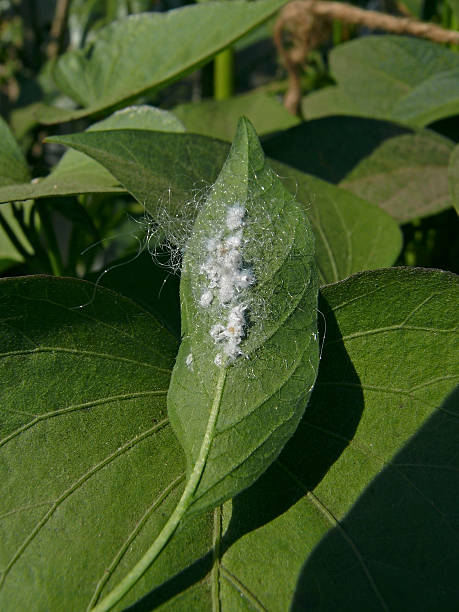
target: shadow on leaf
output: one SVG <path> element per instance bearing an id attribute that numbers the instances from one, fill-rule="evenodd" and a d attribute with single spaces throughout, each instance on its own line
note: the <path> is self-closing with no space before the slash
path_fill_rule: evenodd
<path id="1" fill-rule="evenodd" d="M 265 140 L 263 144 L 266 155 L 300 170 L 336 184 L 340 182 L 360 161 L 368 156 L 385 141 L 400 135 L 414 133 L 411 129 L 388 122 L 374 119 L 350 116 L 331 116 L 321 119 L 308 121 Z"/>
<path id="2" fill-rule="evenodd" d="M 452 611 L 458 609 L 459 595 L 459 548 L 457 498 L 459 487 L 459 386 L 446 399 L 438 410 L 371 483 L 342 521 L 336 525 L 318 545 L 306 561 L 297 583 L 292 610 L 398 610 L 433 610 Z"/>
<path id="3" fill-rule="evenodd" d="M 345 348 L 335 316 L 323 296 L 319 298 L 319 310 L 325 315 L 326 323 L 325 341 L 316 385 L 307 408 L 296 432 L 284 448 L 277 460 L 254 485 L 233 499 L 231 521 L 223 539 L 222 548 L 223 552 L 245 534 L 271 521 L 286 511 L 308 492 L 317 486 L 340 456 L 354 436 L 364 407 L 364 402 L 359 379 Z M 333 342 L 330 348 L 326 344 Z M 347 385 L 342 385 L 344 378 Z M 321 329 L 322 338 L 325 332 Z"/>

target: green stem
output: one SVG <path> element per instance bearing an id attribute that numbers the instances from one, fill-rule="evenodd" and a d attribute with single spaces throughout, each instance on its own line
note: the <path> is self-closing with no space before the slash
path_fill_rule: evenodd
<path id="1" fill-rule="evenodd" d="M 115 588 L 94 607 L 90 612 L 106 612 L 119 602 L 122 598 L 134 585 L 158 556 L 174 533 L 189 507 L 200 481 L 208 458 L 223 393 L 226 376 L 226 367 L 221 367 L 213 403 L 211 409 L 207 426 L 198 457 L 179 502 L 158 536 L 144 555 Z"/>
<path id="2" fill-rule="evenodd" d="M 230 98 L 232 96 L 234 88 L 234 52 L 232 48 L 227 48 L 218 54 L 214 59 L 214 98 L 217 100 L 222 100 Z"/>
<path id="3" fill-rule="evenodd" d="M 63 269 L 58 245 L 55 232 L 47 205 L 43 202 L 39 201 L 37 204 L 37 208 L 40 219 L 41 225 L 47 244 L 47 252 L 52 271 L 55 276 L 61 276 Z"/>
<path id="4" fill-rule="evenodd" d="M 26 260 L 30 257 L 30 253 L 26 250 L 19 240 L 14 232 L 0 211 L 0 225 L 7 235 L 9 239 L 20 255 Z"/>

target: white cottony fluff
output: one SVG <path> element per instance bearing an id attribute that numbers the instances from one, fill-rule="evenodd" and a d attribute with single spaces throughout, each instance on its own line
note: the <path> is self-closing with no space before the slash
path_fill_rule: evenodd
<path id="1" fill-rule="evenodd" d="M 189 369 L 193 370 L 193 357 L 192 353 L 189 353 L 186 358 L 186 364 Z"/>
<path id="2" fill-rule="evenodd" d="M 201 307 L 206 308 L 210 306 L 213 300 L 213 295 L 212 291 L 208 290 L 207 290 L 202 293 L 202 294 L 199 302 Z"/>
<path id="3" fill-rule="evenodd" d="M 239 229 L 243 225 L 243 221 L 246 211 L 244 207 L 240 205 L 235 205 L 228 208 L 227 211 L 226 226 L 227 224 L 228 229 L 233 230 Z"/>
<path id="4" fill-rule="evenodd" d="M 213 324 L 209 332 L 215 343 L 222 345 L 222 351 L 216 355 L 214 362 L 217 366 L 221 366 L 243 354 L 239 346 L 245 334 L 247 305 L 240 300 L 244 298 L 241 293 L 255 283 L 256 279 L 251 269 L 243 267 L 243 260 L 241 249 L 243 242 L 243 229 L 246 210 L 242 205 L 232 205 L 226 209 L 226 228 L 220 231 L 205 241 L 205 247 L 208 255 L 200 270 L 207 278 L 207 286 L 203 289 L 199 299 L 199 305 L 204 308 L 209 308 L 217 297 L 220 307 L 227 311 L 226 320 Z"/>

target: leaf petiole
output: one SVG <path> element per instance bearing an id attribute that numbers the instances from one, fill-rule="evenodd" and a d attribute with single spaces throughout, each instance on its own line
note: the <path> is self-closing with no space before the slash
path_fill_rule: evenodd
<path id="1" fill-rule="evenodd" d="M 198 458 L 191 473 L 182 495 L 176 507 L 154 542 L 139 561 L 128 573 L 115 588 L 94 607 L 89 610 L 93 612 L 106 612 L 119 602 L 124 595 L 132 588 L 158 556 L 174 533 L 193 500 L 193 496 L 198 486 L 206 464 L 210 449 L 219 412 L 226 378 L 227 368 L 222 366 L 220 370 L 214 398 L 211 409 L 207 426 Z"/>

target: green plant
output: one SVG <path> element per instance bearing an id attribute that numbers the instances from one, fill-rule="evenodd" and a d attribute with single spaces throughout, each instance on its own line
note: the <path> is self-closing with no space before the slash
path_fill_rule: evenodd
<path id="1" fill-rule="evenodd" d="M 400 37 L 371 37 L 343 44 L 333 52 L 332 68 L 339 84 L 305 98 L 308 109 L 321 94 L 333 109 L 333 91 L 353 92 L 354 116 L 329 116 L 324 102 L 320 118 L 305 122 L 287 115 L 277 100 L 262 90 L 211 102 L 187 103 L 169 111 L 152 106 L 160 91 L 222 51 L 275 13 L 281 1 L 246 2 L 236 1 L 188 6 L 166 14 L 141 14 L 93 31 L 84 49 L 67 52 L 55 61 L 55 101 L 66 97 L 66 107 L 33 106 L 42 123 L 80 119 L 88 129 L 47 137 L 48 149 L 69 148 L 45 177 L 35 178 L 7 122 L 0 123 L 0 264 L 6 276 L 0 280 L 0 473 L 0 609 L 5 610 L 291 610 L 318 609 L 455 610 L 458 604 L 457 505 L 459 396 L 458 283 L 455 273 L 458 147 L 431 122 L 457 114 L 453 87 L 447 100 L 425 95 L 429 80 L 446 83 L 459 67 L 457 54 L 432 43 Z M 398 261 L 435 264 L 446 269 L 392 266 Z M 144 61 L 155 52 L 169 61 Z M 131 43 L 134 32 L 141 32 L 136 49 Z M 427 58 L 422 72 L 414 58 Z M 141 104 L 124 106 L 141 95 Z M 351 67 L 365 63 L 365 73 Z"/>

